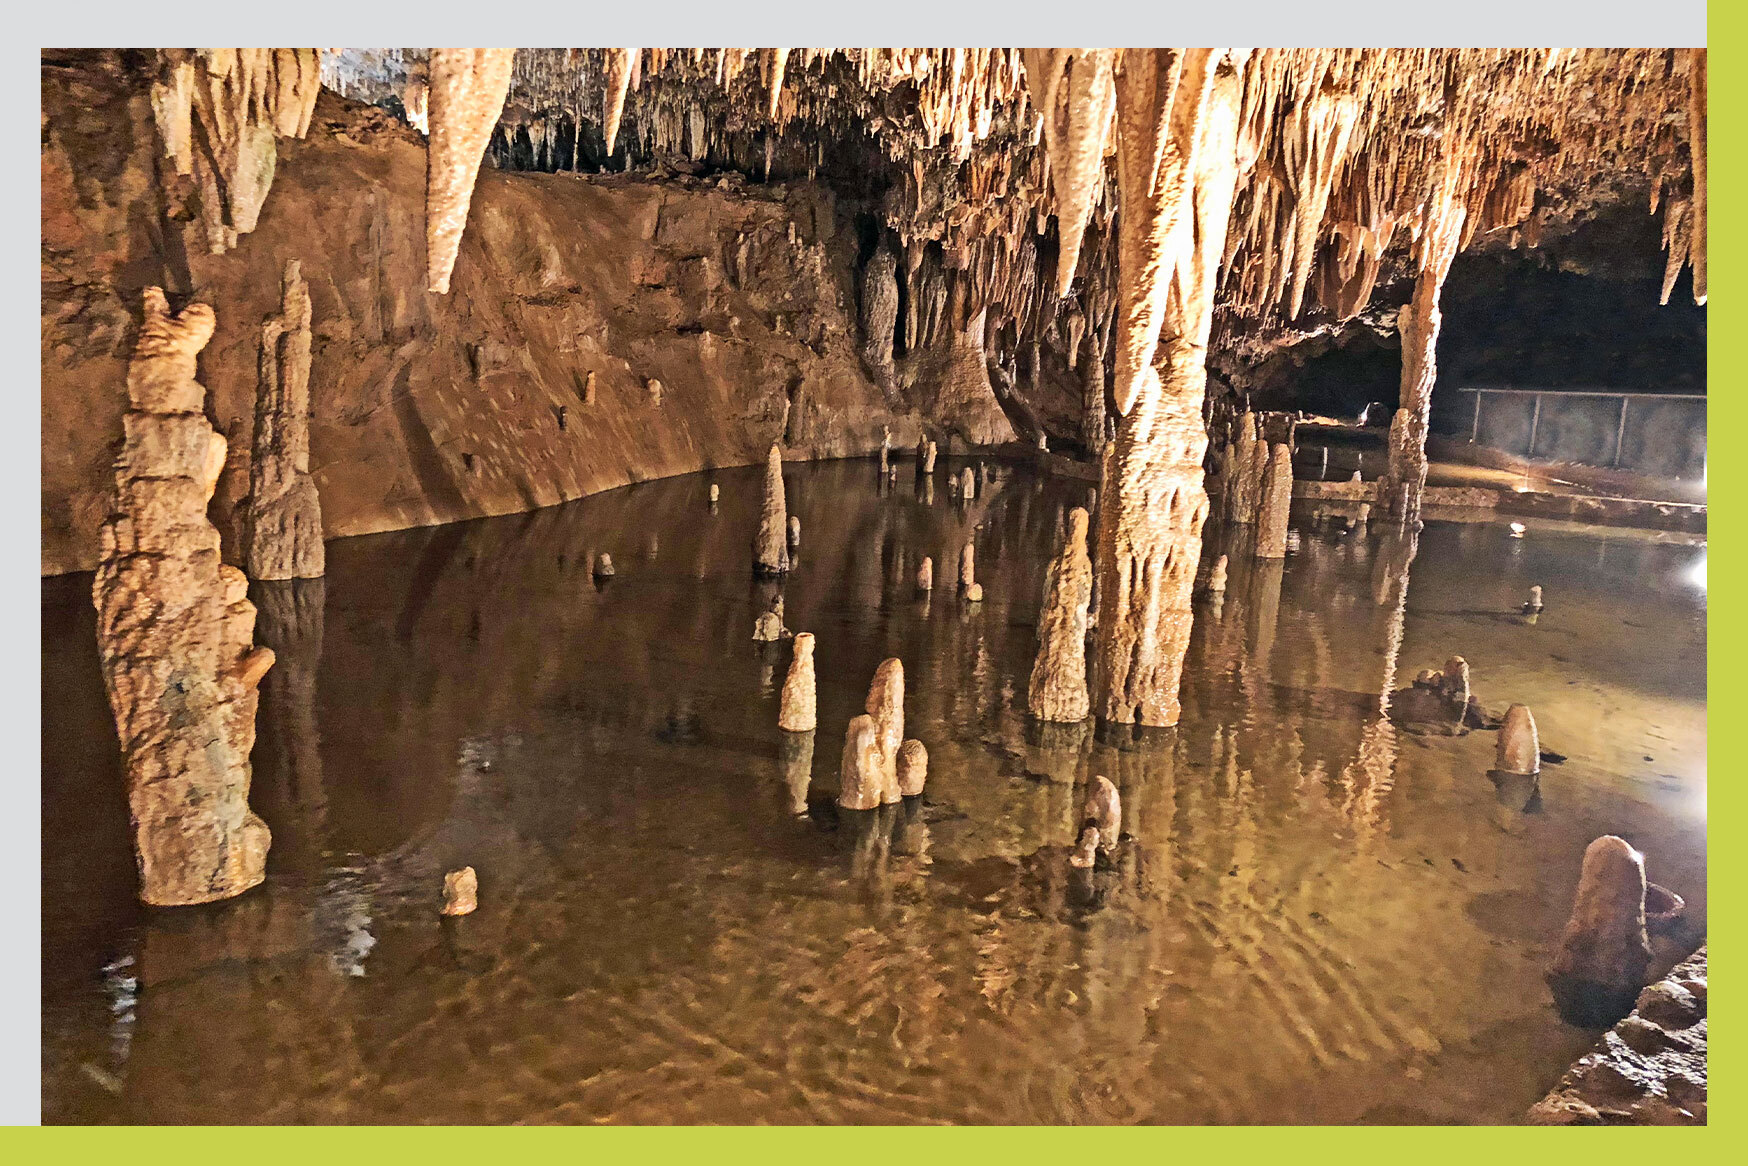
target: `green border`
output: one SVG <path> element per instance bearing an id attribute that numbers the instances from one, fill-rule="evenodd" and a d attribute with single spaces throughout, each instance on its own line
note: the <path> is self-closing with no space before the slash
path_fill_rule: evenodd
<path id="1" fill-rule="evenodd" d="M 316 1154 L 483 1164 L 499 1158 L 684 1164 L 694 1166 L 812 1159 L 823 1166 L 941 1161 L 967 1166 L 979 1159 L 1047 1162 L 1061 1166 L 1133 1166 L 1205 1152 L 1214 1166 L 1234 1161 L 1272 1160 L 1284 1165 L 1386 1161 L 1411 1166 L 1448 1162 L 1479 1166 L 1521 1158 L 1552 1164 L 1579 1155 L 1586 1166 L 1615 1161 L 1638 1166 L 1744 1157 L 1734 1104 L 1715 1105 L 1720 1083 L 1726 1096 L 1745 1058 L 1727 1002 L 1724 1013 L 1725 1039 L 1712 1045 L 1710 1124 L 1702 1130 L 1540 1130 L 1526 1127 L 1252 1128 L 1053 1128 L 913 1129 L 882 1127 L 747 1129 L 701 1128 L 624 1129 L 360 1128 L 60 1128 L 0 1131 L 0 1141 L 14 1161 L 92 1161 L 118 1166 L 195 1166 L 203 1159 L 250 1165 L 279 1162 L 316 1166 Z M 1709 66 L 1709 290 L 1725 311 L 1722 330 L 1714 313 L 1708 320 L 1708 432 L 1748 432 L 1748 406 L 1734 328 L 1748 325 L 1729 289 L 1740 285 L 1748 243 L 1748 207 L 1743 206 L 1744 122 L 1748 120 L 1748 3 L 1713 4 L 1708 13 L 1708 43 L 1723 50 Z M 1708 616 L 1708 698 L 1747 696 L 1748 621 L 1729 597 L 1747 575 L 1742 562 L 1748 543 L 1748 470 L 1726 457 L 1712 491 L 1723 497 L 1721 556 L 1723 610 Z M 1741 903 L 1724 889 L 1742 887 L 1743 856 L 1732 848 L 1708 854 L 1708 922 L 1723 924 L 1712 954 L 1728 982 L 1735 969 Z M 1729 717 L 1708 729 L 1711 747 L 1730 756 L 1748 757 L 1748 718 Z M 1732 778 L 1707 793 L 1724 821 L 1739 821 L 1744 792 Z"/>

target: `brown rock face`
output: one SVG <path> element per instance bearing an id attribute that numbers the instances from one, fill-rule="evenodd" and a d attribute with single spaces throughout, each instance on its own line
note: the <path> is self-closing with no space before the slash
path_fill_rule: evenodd
<path id="1" fill-rule="evenodd" d="M 1538 734 L 1531 711 L 1524 704 L 1514 704 L 1509 707 L 1498 733 L 1495 769 L 1502 773 L 1528 776 L 1538 774 L 1540 767 Z"/>
<path id="2" fill-rule="evenodd" d="M 478 882 L 474 868 L 468 866 L 445 874 L 443 889 L 444 902 L 441 913 L 446 916 L 460 916 L 469 914 L 477 909 Z"/>
<path id="3" fill-rule="evenodd" d="M 1591 843 L 1585 853 L 1573 911 L 1563 934 L 1560 949 L 1547 977 L 1559 1010 L 1572 1023 L 1589 1026 L 1611 1023 L 1629 1011 L 1644 981 L 1651 957 L 1645 919 L 1646 882 L 1643 855 L 1618 836 L 1604 836 Z"/>
<path id="4" fill-rule="evenodd" d="M 1274 445 L 1263 475 L 1261 504 L 1258 518 L 1255 556 L 1261 558 L 1285 558 L 1293 481 L 1290 449 L 1285 443 Z"/>
<path id="5" fill-rule="evenodd" d="M 1120 795 L 1115 785 L 1105 776 L 1097 775 L 1089 789 L 1082 817 L 1098 829 L 1100 849 L 1107 851 L 1114 849 L 1120 836 L 1121 810 Z"/>
<path id="6" fill-rule="evenodd" d="M 1070 512 L 1064 545 L 1049 568 L 1043 610 L 1040 621 L 1040 646 L 1029 683 L 1028 705 L 1032 715 L 1042 721 L 1075 723 L 1085 720 L 1090 711 L 1085 649 L 1088 610 L 1092 585 L 1092 565 L 1086 546 L 1089 518 L 1087 511 L 1077 507 Z"/>
<path id="7" fill-rule="evenodd" d="M 282 313 L 266 321 L 262 332 L 249 496 L 239 510 L 243 564 L 250 578 L 262 581 L 319 577 L 325 573 L 325 555 L 319 498 L 310 471 L 310 424 L 311 304 L 298 261 L 292 260 L 284 268 Z"/>
<path id="8" fill-rule="evenodd" d="M 926 747 L 917 739 L 907 739 L 901 745 L 897 762 L 897 777 L 900 795 L 906 797 L 920 796 L 923 792 L 927 777 L 928 757 Z"/>
<path id="9" fill-rule="evenodd" d="M 839 806 L 852 810 L 872 810 L 884 803 L 883 792 L 885 787 L 884 764 L 875 717 L 863 713 L 850 720 L 841 761 Z"/>
<path id="10" fill-rule="evenodd" d="M 787 732 L 811 732 L 817 728 L 816 682 L 814 658 L 815 636 L 811 633 L 804 632 L 795 636 L 792 661 L 781 692 L 778 727 Z"/>
<path id="11" fill-rule="evenodd" d="M 790 564 L 787 540 L 787 517 L 780 444 L 772 443 L 767 458 L 760 528 L 754 546 L 754 572 L 763 575 L 780 575 L 787 572 Z"/>
<path id="12" fill-rule="evenodd" d="M 888 658 L 878 667 L 865 702 L 865 711 L 874 721 L 877 731 L 876 745 L 878 749 L 881 769 L 881 801 L 890 804 L 900 800 L 897 770 L 899 748 L 903 740 L 904 720 L 904 673 L 902 663 L 898 658 Z"/>
<path id="13" fill-rule="evenodd" d="M 205 390 L 194 378 L 197 354 L 213 334 L 214 314 L 199 303 L 172 317 L 162 291 L 151 287 L 144 295 L 145 316 L 127 376 L 130 402 L 111 515 L 100 530 L 101 558 L 93 586 L 103 673 L 124 756 L 142 900 L 153 905 L 195 904 L 234 896 L 262 882 L 270 831 L 248 805 L 257 685 L 273 654 L 252 646 L 255 610 L 246 598 L 247 580 L 242 571 L 220 564 L 218 533 L 204 513 L 224 461 L 225 443 L 202 414 Z"/>

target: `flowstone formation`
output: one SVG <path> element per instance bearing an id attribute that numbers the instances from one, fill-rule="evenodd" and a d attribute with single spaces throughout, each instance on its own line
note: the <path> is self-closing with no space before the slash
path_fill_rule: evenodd
<path id="1" fill-rule="evenodd" d="M 1622 839 L 1612 835 L 1595 839 L 1585 851 L 1574 907 L 1547 979 L 1559 1010 L 1571 1023 L 1589 1026 L 1609 1025 L 1629 1011 L 1643 984 L 1652 955 L 1646 929 L 1646 881 L 1643 855 Z"/>
<path id="2" fill-rule="evenodd" d="M 297 260 L 285 264 L 282 313 L 264 323 L 260 356 L 249 495 L 239 515 L 245 570 L 251 579 L 263 581 L 319 577 L 326 572 L 319 499 L 310 470 L 310 297 Z"/>
<path id="3" fill-rule="evenodd" d="M 764 576 L 778 576 L 786 573 L 790 565 L 786 504 L 782 468 L 781 446 L 773 442 L 767 457 L 760 525 L 754 545 L 754 573 Z"/>
<path id="4" fill-rule="evenodd" d="M 101 556 L 93 591 L 105 684 L 123 750 L 142 901 L 158 907 L 202 903 L 237 895 L 262 882 L 271 834 L 248 804 L 258 685 L 273 661 L 273 652 L 252 645 L 255 614 L 243 572 L 220 562 L 218 530 L 205 518 L 227 447 L 204 416 L 205 388 L 195 380 L 196 356 L 213 334 L 212 308 L 198 303 L 173 316 L 161 289 L 146 289 L 143 321 L 128 373 L 129 400 L 112 513 L 101 529 Z"/>
<path id="5" fill-rule="evenodd" d="M 1070 512 L 1064 545 L 1049 567 L 1040 630 L 1040 645 L 1029 683 L 1028 706 L 1033 716 L 1043 721 L 1073 723 L 1084 721 L 1091 711 L 1086 670 L 1087 611 L 1091 596 L 1092 567 L 1086 544 L 1089 521 L 1087 510 L 1077 507 Z"/>

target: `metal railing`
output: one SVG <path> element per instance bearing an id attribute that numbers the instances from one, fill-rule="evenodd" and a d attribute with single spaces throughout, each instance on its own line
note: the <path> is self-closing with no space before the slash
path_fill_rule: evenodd
<path id="1" fill-rule="evenodd" d="M 1485 444 L 1522 457 L 1569 461 L 1618 468 L 1623 466 L 1678 477 L 1704 475 L 1705 411 L 1703 394 L 1626 392 L 1622 391 L 1461 387 L 1456 392 L 1473 394 L 1468 437 L 1471 443 Z M 1635 416 L 1648 423 L 1655 414 L 1663 416 L 1663 429 L 1675 428 L 1684 432 L 1651 434 L 1648 424 L 1641 424 L 1637 446 L 1629 457 L 1629 429 Z M 1546 438 L 1545 403 L 1561 414 L 1551 441 Z M 1492 398 L 1498 399 L 1487 437 L 1483 437 L 1484 414 Z M 1618 410 L 1608 409 L 1607 418 L 1595 406 L 1618 400 Z M 1698 407 L 1678 406 L 1673 417 L 1669 405 L 1678 402 L 1699 402 Z M 1527 422 L 1520 401 L 1529 398 Z M 1612 426 L 1612 442 L 1600 443 Z"/>

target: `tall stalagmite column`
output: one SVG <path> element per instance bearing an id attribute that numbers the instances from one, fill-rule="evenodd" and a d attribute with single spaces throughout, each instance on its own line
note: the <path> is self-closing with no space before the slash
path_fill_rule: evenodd
<path id="1" fill-rule="evenodd" d="M 1090 712 L 1085 649 L 1088 607 L 1091 595 L 1092 567 L 1087 551 L 1088 511 L 1078 507 L 1072 510 L 1062 551 L 1050 565 L 1040 629 L 1040 646 L 1029 684 L 1029 709 L 1041 721 L 1073 723 L 1084 721 Z"/>
<path id="2" fill-rule="evenodd" d="M 1203 484 L 1205 363 L 1216 278 L 1237 181 L 1237 140 L 1242 58 L 1231 50 L 1127 50 L 1117 77 L 1117 155 L 1121 193 L 1117 362 L 1114 401 L 1120 418 L 1102 483 L 1097 561 L 1099 601 L 1095 712 L 1110 722 L 1170 726 L 1180 718 L 1178 688 L 1192 621 L 1191 597 L 1208 503 Z"/>
<path id="3" fill-rule="evenodd" d="M 773 443 L 768 453 L 760 525 L 754 548 L 755 572 L 762 575 L 782 575 L 788 571 L 790 564 L 787 537 L 787 516 L 780 443 Z"/>
<path id="4" fill-rule="evenodd" d="M 432 48 L 429 61 L 429 127 L 426 198 L 428 290 L 446 295 L 464 231 L 479 166 L 507 97 L 515 49 L 511 48 Z"/>
<path id="5" fill-rule="evenodd" d="M 297 260 L 285 264 L 282 313 L 265 322 L 259 359 L 250 491 L 242 517 L 244 567 L 250 578 L 261 581 L 321 577 L 326 571 L 319 498 L 310 471 L 310 297 Z"/>
<path id="6" fill-rule="evenodd" d="M 124 756 L 142 899 L 152 905 L 186 905 L 232 897 L 262 882 L 270 834 L 248 803 L 259 682 L 273 661 L 273 652 L 252 646 L 255 617 L 243 571 L 221 564 L 218 531 L 205 517 L 227 446 L 203 415 L 205 388 L 195 380 L 196 356 L 213 334 L 214 314 L 200 303 L 173 317 L 159 288 L 145 290 L 144 319 L 128 375 L 130 410 L 124 417 L 125 446 L 117 463 L 114 508 L 100 530 L 101 556 L 93 587 L 102 669 Z"/>

